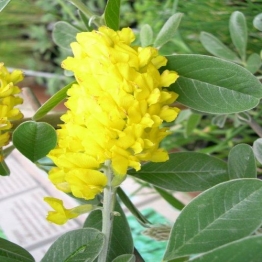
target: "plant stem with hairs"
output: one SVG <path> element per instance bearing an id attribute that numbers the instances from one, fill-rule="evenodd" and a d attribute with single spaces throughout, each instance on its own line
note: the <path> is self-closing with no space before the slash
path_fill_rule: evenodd
<path id="1" fill-rule="evenodd" d="M 108 180 L 107 185 L 104 189 L 103 201 L 102 218 L 102 232 L 105 236 L 105 240 L 103 248 L 98 258 L 98 262 L 106 262 L 112 230 L 113 221 L 114 217 L 114 209 L 116 197 L 116 188 L 112 185 L 113 173 L 111 167 L 111 161 L 106 161 L 105 166 L 103 171 L 107 177 Z"/>

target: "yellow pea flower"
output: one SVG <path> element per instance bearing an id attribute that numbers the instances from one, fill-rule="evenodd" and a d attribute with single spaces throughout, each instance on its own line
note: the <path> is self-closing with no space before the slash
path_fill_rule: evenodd
<path id="1" fill-rule="evenodd" d="M 51 197 L 45 197 L 44 200 L 47 203 L 55 210 L 53 211 L 49 211 L 47 216 L 47 220 L 53 223 L 60 225 L 64 224 L 70 219 L 78 217 L 80 215 L 90 211 L 93 209 L 93 206 L 89 204 L 81 205 L 71 209 L 66 209 L 63 204 L 63 201 L 59 199 Z"/>
<path id="2" fill-rule="evenodd" d="M 169 158 L 167 152 L 159 147 L 161 140 L 169 134 L 168 129 L 161 126 L 164 121 L 173 121 L 179 113 L 179 109 L 171 106 L 178 96 L 175 92 L 169 91 L 168 87 L 176 81 L 178 75 L 175 71 L 164 70 L 161 74 L 158 69 L 166 64 L 168 59 L 159 55 L 157 49 L 152 47 L 137 47 L 130 45 L 135 39 L 135 35 L 130 28 L 124 28 L 118 32 L 104 26 L 95 31 L 78 33 L 76 37 L 77 41 L 71 44 L 74 57 L 69 57 L 62 62 L 62 68 L 73 71 L 77 82 L 68 91 L 68 99 L 65 104 L 68 110 L 61 118 L 64 123 L 58 131 L 58 143 L 56 148 L 48 154 L 57 166 L 50 171 L 50 179 L 59 189 L 65 192 L 72 192 L 76 197 L 91 199 L 97 194 L 101 192 L 108 182 L 106 177 L 102 171 L 105 162 L 109 161 L 115 176 L 125 178 L 128 168 L 140 169 L 143 161 L 163 162 Z"/>
<path id="3" fill-rule="evenodd" d="M 19 70 L 14 70 L 13 72 L 9 73 L 3 63 L 0 63 L 0 161 L 2 161 L 3 157 L 1 154 L 1 148 L 9 143 L 10 136 L 8 132 L 12 127 L 11 120 L 17 120 L 23 118 L 23 114 L 18 109 L 14 107 L 22 103 L 23 101 L 21 97 L 17 96 L 20 92 L 19 86 L 14 85 L 23 80 L 23 73 Z"/>

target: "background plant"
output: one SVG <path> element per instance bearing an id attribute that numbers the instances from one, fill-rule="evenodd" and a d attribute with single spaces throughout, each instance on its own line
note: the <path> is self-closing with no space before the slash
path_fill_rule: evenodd
<path id="1" fill-rule="evenodd" d="M 262 223 L 261 218 L 261 182 L 257 177 L 257 162 L 261 164 L 261 139 L 256 139 L 260 135 L 260 123 L 254 120 L 259 120 L 262 91 L 258 65 L 256 70 L 259 74 L 255 76 L 244 67 L 223 59 L 195 54 L 168 56 L 167 69 L 176 70 L 180 77 L 171 89 L 180 94 L 178 100 L 183 110 L 179 120 L 173 124 L 174 135 L 170 139 L 165 141 L 165 146 L 182 152 L 171 153 L 169 161 L 162 163 L 146 163 L 140 171 L 129 170 L 128 175 L 155 189 L 161 196 L 179 210 L 183 209 L 172 229 L 163 261 L 229 261 L 248 261 L 251 255 L 254 261 L 260 261 L 262 256 L 260 228 Z M 50 148 L 56 139 L 55 133 L 47 114 L 52 108 L 66 97 L 66 91 L 70 88 L 70 84 L 58 92 L 32 116 L 32 120 L 19 125 L 12 134 L 15 147 L 33 162 L 40 166 L 42 159 L 50 149 L 43 146 L 43 140 L 48 139 Z M 100 233 L 102 218 L 100 210 L 95 210 L 88 217 L 85 224 L 87 228 L 69 232 L 53 244 L 42 261 L 60 261 L 84 258 L 94 262 L 102 247 L 104 236 Z M 133 261 L 138 255 L 134 250 L 129 227 L 119 204 L 117 202 L 115 211 L 122 215 L 114 219 L 108 261 Z M 182 17 L 181 13 L 173 13 L 156 34 L 150 26 L 141 27 L 140 38 L 142 45 L 152 44 L 157 47 L 163 46 L 172 41 Z M 120 199 L 142 225 L 151 230 L 149 236 L 158 231 L 160 226 L 151 224 L 132 203 L 120 186 L 117 193 Z M 174 191 L 190 192 L 204 191 L 184 208 L 172 195 Z M 24 250 L 2 239 L 4 250 L 2 257 L 9 257 L 14 248 L 18 255 L 23 254 L 29 261 L 33 261 L 32 257 Z M 57 23 L 53 35 L 57 43 L 67 48 L 62 34 L 70 28 L 67 23 Z M 245 44 L 247 34 L 245 24 L 241 23 L 234 38 L 233 43 L 237 50 L 239 46 Z M 118 19 L 116 15 L 106 8 L 105 21 L 108 27 L 117 28 Z M 236 19 L 231 19 L 231 26 L 238 27 L 244 16 L 240 11 L 232 14 Z M 115 245 L 124 230 L 126 239 L 121 244 L 121 250 Z M 119 10 L 114 0 L 107 2 L 114 5 L 114 10 Z M 211 115 L 216 115 L 214 122 L 210 124 Z M 205 153 L 216 153 L 217 157 Z M 224 125 L 227 129 L 218 129 Z M 227 138 L 222 143 L 220 138 Z M 239 120 L 243 121 L 246 124 L 240 124 Z M 240 58 L 244 57 L 240 51 Z M 74 240 L 74 245 L 69 244 Z M 86 248 L 79 249 L 82 245 Z"/>
<path id="2" fill-rule="evenodd" d="M 199 41 L 200 31 L 205 31 L 216 35 L 226 44 L 231 45 L 230 40 L 229 31 L 225 30 L 228 26 L 227 22 L 232 12 L 236 10 L 242 11 L 247 20 L 249 31 L 249 37 L 248 49 L 258 53 L 260 49 L 260 41 L 261 33 L 254 29 L 252 25 L 252 20 L 260 11 L 260 7 L 261 1 L 215 1 L 211 0 L 207 1 L 190 1 L 190 2 L 170 0 L 160 1 L 141 1 L 143 0 L 133 1 L 123 0 L 121 6 L 121 27 L 128 26 L 140 29 L 143 24 L 151 24 L 155 36 L 168 18 L 177 11 L 184 14 L 183 21 L 179 29 L 180 34 L 170 41 L 169 47 L 165 47 L 164 53 L 174 52 L 173 44 L 176 39 L 176 53 L 206 53 Z M 27 69 L 40 70 L 51 72 L 55 69 L 58 70 L 61 61 L 67 54 L 53 43 L 51 39 L 51 33 L 54 23 L 61 20 L 73 23 L 76 27 L 81 25 L 79 16 L 73 5 L 63 1 L 23 0 L 24 1 L 13 0 L 11 5 L 7 5 L 2 14 L 0 20 L 0 24 L 6 26 L 1 26 L 1 35 L 3 35 L 0 48 L 3 61 L 13 67 L 21 67 Z M 105 7 L 106 1 L 102 0 L 98 1 L 90 0 L 88 1 L 83 1 L 92 12 L 98 15 L 102 14 Z M 7 26 L 17 31 L 12 34 L 7 30 Z M 16 43 L 16 47 L 12 48 L 12 38 Z M 15 57 L 11 54 L 17 52 Z M 32 51 L 34 58 L 32 60 Z"/>

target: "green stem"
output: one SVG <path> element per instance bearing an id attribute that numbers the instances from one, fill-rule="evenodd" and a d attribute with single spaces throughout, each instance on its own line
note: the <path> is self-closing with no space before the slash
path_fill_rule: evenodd
<path id="1" fill-rule="evenodd" d="M 262 137 L 262 129 L 260 125 L 252 118 L 251 119 L 249 122 L 247 122 L 254 132 L 260 137 Z"/>
<path id="2" fill-rule="evenodd" d="M 117 193 L 123 203 L 129 210 L 134 216 L 142 226 L 147 227 L 149 227 L 151 223 L 151 222 L 146 219 L 134 205 L 131 201 L 130 199 L 125 193 L 120 186 L 117 190 Z"/>
<path id="3" fill-rule="evenodd" d="M 102 210 L 102 207 L 99 207 L 95 205 L 89 204 L 82 204 L 84 205 L 80 205 L 75 207 L 71 209 L 71 212 L 79 214 L 79 215 L 88 213 L 89 212 L 93 210 Z"/>
<path id="4" fill-rule="evenodd" d="M 95 16 L 81 1 L 82 0 L 70 0 L 70 2 L 74 5 L 84 14 L 89 18 L 87 19 L 90 19 Z M 98 27 L 102 25 L 103 24 L 100 24 L 97 20 L 96 22 L 94 18 L 93 23 Z"/>
<path id="5" fill-rule="evenodd" d="M 59 3 L 62 7 L 64 11 L 66 11 L 73 21 L 74 21 L 78 22 L 77 18 L 75 16 L 72 12 L 70 8 L 64 3 L 64 0 L 58 0 Z"/>
<path id="6" fill-rule="evenodd" d="M 64 113 L 65 112 L 57 112 L 59 113 L 54 113 L 43 116 L 42 118 L 36 121 L 37 122 L 45 122 L 51 125 L 55 128 L 58 128 L 58 125 L 63 123 L 60 118 Z M 25 118 L 18 120 L 11 121 L 12 125 L 12 130 L 13 130 L 18 126 L 24 122 L 29 121 L 33 121 L 32 118 L 28 117 L 29 118 Z"/>
<path id="7" fill-rule="evenodd" d="M 108 181 L 107 185 L 104 190 L 103 200 L 102 221 L 102 232 L 105 236 L 105 242 L 102 250 L 98 258 L 98 262 L 105 262 L 107 261 L 107 257 L 112 230 L 114 215 L 113 213 L 115 204 L 116 194 L 116 188 L 112 185 L 113 173 L 111 167 L 111 163 L 110 161 L 106 161 L 104 170 L 105 174 L 107 177 Z"/>

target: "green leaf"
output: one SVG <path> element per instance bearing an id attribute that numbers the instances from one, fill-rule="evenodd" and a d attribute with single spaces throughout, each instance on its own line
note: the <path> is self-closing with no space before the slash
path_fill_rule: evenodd
<path id="1" fill-rule="evenodd" d="M 192 110 L 190 109 L 184 109 L 182 110 L 181 110 L 179 114 L 178 115 L 178 116 L 175 121 L 176 124 L 179 124 L 186 120 L 188 120 L 192 113 Z"/>
<path id="2" fill-rule="evenodd" d="M 108 0 L 104 13 L 105 22 L 108 27 L 116 31 L 119 29 L 119 25 L 120 9 L 120 0 Z"/>
<path id="3" fill-rule="evenodd" d="M 258 79 L 243 67 L 227 61 L 218 58 L 200 55 L 174 55 L 167 57 L 168 61 L 166 68 L 170 70 L 175 70 L 179 75 L 178 79 L 171 87 L 172 90 L 179 94 L 177 101 L 198 111 L 203 112 L 217 114 L 229 114 L 248 110 L 256 106 L 259 102 L 262 96 L 262 86 Z"/>
<path id="4" fill-rule="evenodd" d="M 246 144 L 240 144 L 238 145 L 237 145 L 231 149 L 228 158 L 228 171 L 229 177 L 230 179 L 243 178 L 255 178 L 257 177 L 256 164 L 254 154 L 251 146 L 250 146 Z"/>
<path id="5" fill-rule="evenodd" d="M 8 157 L 13 151 L 15 148 L 13 145 L 9 145 L 11 146 L 5 147 L 2 151 L 2 155 L 3 153 L 4 158 Z"/>
<path id="6" fill-rule="evenodd" d="M 255 140 L 253 144 L 253 151 L 255 155 L 256 158 L 261 165 L 262 163 L 262 138 L 258 138 L 260 139 Z"/>
<path id="7" fill-rule="evenodd" d="M 153 42 L 153 31 L 151 26 L 147 24 L 146 24 L 142 26 L 140 32 L 140 36 L 141 46 L 144 47 L 151 45 Z"/>
<path id="8" fill-rule="evenodd" d="M 157 187 L 154 187 L 155 189 L 160 195 L 163 199 L 167 201 L 170 205 L 179 210 L 182 210 L 183 209 L 185 205 L 177 199 L 171 194 L 167 192 L 167 191 Z"/>
<path id="9" fill-rule="evenodd" d="M 242 112 L 237 114 L 236 113 L 235 118 L 238 117 L 236 118 L 242 122 L 242 123 L 247 124 L 245 123 L 250 123 L 251 119 L 251 117 L 249 113 L 247 112 Z"/>
<path id="10" fill-rule="evenodd" d="M 218 185 L 204 192 L 190 202 L 182 211 L 176 221 L 172 229 L 170 237 L 164 257 L 164 260 L 167 260 L 179 257 L 206 252 L 223 245 L 250 235 L 256 231 L 260 226 L 262 221 L 262 181 L 255 179 L 240 179 L 226 182 Z"/>
<path id="11" fill-rule="evenodd" d="M 185 133 L 186 137 L 190 136 L 199 123 L 202 117 L 202 115 L 198 114 L 192 113 L 188 119 L 186 123 Z"/>
<path id="12" fill-rule="evenodd" d="M 205 32 L 201 32 L 200 36 L 200 40 L 205 49 L 212 54 L 220 58 L 233 61 L 234 62 L 240 63 L 241 61 L 237 55 L 230 49 L 225 45 L 217 38 L 213 35 L 209 33 Z"/>
<path id="13" fill-rule="evenodd" d="M 70 24 L 66 22 L 62 21 L 58 21 L 60 22 L 55 23 L 52 34 L 53 42 L 54 40 L 55 44 L 62 48 L 69 50 L 71 50 L 70 45 L 71 43 L 76 41 L 76 34 L 80 32 L 80 31 Z"/>
<path id="14" fill-rule="evenodd" d="M 126 255 L 122 255 L 114 259 L 113 262 L 135 262 L 136 260 L 135 256 L 132 254 L 124 254 Z"/>
<path id="15" fill-rule="evenodd" d="M 180 257 L 178 258 L 173 259 L 171 260 L 166 261 L 168 262 L 188 262 L 189 261 L 189 257 Z"/>
<path id="16" fill-rule="evenodd" d="M 133 253 L 133 241 L 132 236 L 130 230 L 130 228 L 125 215 L 121 207 L 118 202 L 116 202 L 115 211 L 119 213 L 121 215 L 114 216 L 112 232 L 112 235 L 110 240 L 109 251 L 107 259 L 108 262 L 112 261 L 117 257 L 124 254 L 129 254 Z M 102 215 L 101 210 L 96 210 L 92 212 L 91 212 L 87 218 L 84 224 L 84 227 L 90 227 L 95 228 L 99 230 L 102 230 Z"/>
<path id="17" fill-rule="evenodd" d="M 13 143 L 16 148 L 25 156 L 33 162 L 34 162 L 47 155 L 51 149 L 55 147 L 57 142 L 57 138 L 55 129 L 50 125 L 44 122 L 27 121 L 19 125 L 13 133 Z"/>
<path id="18" fill-rule="evenodd" d="M 223 128 L 226 122 L 226 120 L 228 116 L 226 115 L 215 115 L 212 119 L 212 125 L 215 125 L 221 128 Z"/>
<path id="19" fill-rule="evenodd" d="M 262 31 L 262 13 L 261 13 L 256 16 L 255 17 L 253 21 L 253 24 L 255 28 L 261 31 Z"/>
<path id="20" fill-rule="evenodd" d="M 0 163 L 0 176 L 6 176 L 10 175 L 10 171 L 7 165 L 3 159 Z"/>
<path id="21" fill-rule="evenodd" d="M 246 67 L 252 74 L 256 73 L 259 69 L 261 65 L 261 59 L 259 54 L 255 53 L 251 54 L 248 58 L 246 63 Z"/>
<path id="22" fill-rule="evenodd" d="M 83 226 L 84 228 L 91 227 L 101 231 L 102 229 L 102 214 L 101 210 L 95 210 L 91 212 L 90 213 L 85 221 L 84 225 Z"/>
<path id="23" fill-rule="evenodd" d="M 238 262 L 261 262 L 262 254 L 262 235 L 252 236 L 242 239 L 233 242 L 203 254 L 190 261 L 195 262 L 219 262 L 223 261 Z"/>
<path id="24" fill-rule="evenodd" d="M 0 261 L 7 262 L 19 262 L 17 261 L 24 262 L 33 262 L 35 261 L 31 254 L 26 250 L 18 245 L 11 242 L 2 238 L 0 238 Z"/>
<path id="25" fill-rule="evenodd" d="M 227 164 L 223 161 L 219 159 L 202 153 L 192 152 L 181 152 L 170 154 L 168 161 L 161 163 L 147 163 L 143 165 L 140 171 L 130 170 L 128 174 L 152 184 L 156 186 L 170 190 L 186 192 L 202 191 L 222 182 L 230 180 L 227 173 Z"/>
<path id="26" fill-rule="evenodd" d="M 246 54 L 247 36 L 247 29 L 246 20 L 244 14 L 238 11 L 234 11 L 236 12 L 233 12 L 230 18 L 229 25 L 230 34 L 232 41 L 238 52 L 243 61 L 245 61 Z"/>
<path id="27" fill-rule="evenodd" d="M 56 262 L 60 261 L 73 262 L 90 261 L 90 262 L 94 261 L 101 251 L 104 243 L 104 235 L 99 231 L 93 228 L 82 228 L 84 229 L 79 229 L 68 232 L 63 235 L 57 239 L 49 249 L 45 255 L 41 262 Z"/>
<path id="28" fill-rule="evenodd" d="M 70 87 L 77 82 L 74 81 L 64 87 L 56 93 L 41 106 L 36 112 L 32 118 L 35 121 L 40 119 L 44 116 L 56 106 L 64 100 L 67 96 L 67 92 Z"/>
<path id="29" fill-rule="evenodd" d="M 11 0 L 1 0 L 0 3 L 0 12 L 4 9 Z"/>
<path id="30" fill-rule="evenodd" d="M 154 46 L 159 48 L 160 47 L 164 45 L 166 43 L 174 38 L 176 32 L 181 20 L 183 14 L 181 13 L 176 13 L 169 18 L 161 29 L 156 38 L 154 42 Z"/>
<path id="31" fill-rule="evenodd" d="M 81 20 L 85 26 L 86 30 L 89 31 L 90 31 L 91 28 L 89 24 L 89 20 L 87 16 L 82 11 L 78 10 L 78 13 Z"/>
<path id="32" fill-rule="evenodd" d="M 134 205 L 129 198 L 122 189 L 120 186 L 117 191 L 117 193 L 123 203 L 128 209 L 132 214 L 138 221 L 140 224 L 146 227 L 151 224 L 141 213 Z"/>

